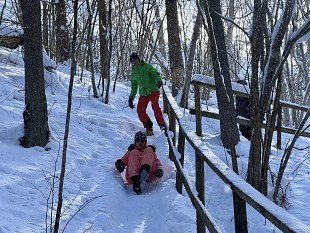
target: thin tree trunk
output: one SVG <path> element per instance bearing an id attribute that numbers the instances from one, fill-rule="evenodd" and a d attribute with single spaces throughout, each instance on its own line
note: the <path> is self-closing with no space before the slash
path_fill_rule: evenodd
<path id="1" fill-rule="evenodd" d="M 92 24 L 93 16 L 93 9 L 91 8 L 89 0 L 86 1 L 87 5 L 87 10 L 89 15 L 88 18 L 87 23 L 88 21 L 87 39 L 87 45 L 88 49 L 87 56 L 88 58 L 86 59 L 90 61 L 91 79 L 92 86 L 94 97 L 94 98 L 98 98 L 98 94 L 96 86 L 95 77 L 94 65 L 93 61 L 93 57 L 92 40 L 94 27 L 91 26 L 96 24 Z"/>
<path id="2" fill-rule="evenodd" d="M 188 59 L 186 67 L 186 73 L 183 90 L 181 98 L 181 107 L 186 108 L 188 108 L 188 97 L 190 86 L 190 82 L 192 74 L 193 68 L 193 64 L 195 53 L 196 47 L 196 43 L 199 37 L 200 30 L 202 21 L 202 16 L 200 12 L 198 12 L 197 15 L 193 33 L 191 42 L 190 46 Z"/>
<path id="3" fill-rule="evenodd" d="M 70 74 L 70 79 L 68 95 L 68 103 L 66 121 L 65 128 L 64 141 L 62 155 L 62 163 L 60 176 L 59 180 L 58 199 L 58 203 L 56 213 L 55 224 L 54 229 L 54 233 L 58 233 L 59 229 L 63 199 L 64 182 L 66 167 L 66 163 L 67 149 L 69 132 L 70 122 L 70 118 L 72 102 L 72 98 L 73 84 L 75 71 L 76 59 L 75 55 L 76 47 L 75 49 L 76 43 L 77 34 L 78 22 L 77 16 L 78 10 L 78 0 L 74 0 L 74 21 L 73 36 L 72 41 L 71 56 L 72 62 Z"/>
<path id="4" fill-rule="evenodd" d="M 261 165 L 261 142 L 262 138 L 261 133 L 261 119 L 260 115 L 259 94 L 259 65 L 261 53 L 260 50 L 262 47 L 262 42 L 260 35 L 262 34 L 261 19 L 261 11 L 262 5 L 260 0 L 255 0 L 254 3 L 253 22 L 253 26 L 251 42 L 252 59 L 251 63 L 252 67 L 252 74 L 250 88 L 250 98 L 251 120 L 252 134 L 248 165 L 247 182 L 252 185 L 255 189 L 259 190 L 259 184 Z"/>
<path id="5" fill-rule="evenodd" d="M 281 183 L 284 173 L 286 167 L 292 151 L 295 144 L 300 135 L 300 134 L 304 129 L 303 129 L 308 120 L 310 116 L 310 108 L 309 108 L 303 120 L 299 126 L 293 138 L 291 143 L 286 150 L 285 150 L 283 155 L 281 161 L 277 178 L 275 185 L 275 190 L 273 195 L 273 199 L 275 203 L 278 203 L 278 195 Z M 309 126 L 310 125 L 306 126 L 309 127 Z"/>
<path id="6" fill-rule="evenodd" d="M 111 78 L 110 70 L 110 66 L 112 54 L 113 39 L 112 30 L 112 0 L 109 0 L 108 20 L 109 32 L 109 39 L 108 54 L 106 71 L 107 77 L 106 95 L 105 98 L 104 103 L 107 104 L 109 103 L 109 94 Z"/>

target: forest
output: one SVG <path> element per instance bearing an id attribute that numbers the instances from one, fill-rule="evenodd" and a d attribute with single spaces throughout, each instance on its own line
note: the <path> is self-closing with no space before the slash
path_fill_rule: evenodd
<path id="1" fill-rule="evenodd" d="M 111 92 L 117 93 L 116 83 L 129 81 L 131 69 L 129 55 L 134 51 L 145 61 L 154 65 L 160 72 L 166 85 L 170 88 L 173 96 L 181 108 L 190 109 L 189 98 L 195 94 L 191 82 L 194 73 L 214 77 L 220 124 L 220 135 L 224 147 L 231 151 L 234 170 L 238 174 L 236 160 L 235 147 L 240 140 L 238 129 L 235 102 L 232 89 L 232 83 L 242 80 L 249 86 L 251 141 L 246 181 L 264 195 L 268 195 L 268 175 L 273 133 L 277 130 L 276 125 L 280 114 L 283 126 L 289 127 L 295 130 L 293 140 L 286 146 L 276 179 L 273 201 L 279 204 L 281 189 L 281 180 L 289 158 L 298 137 L 309 128 L 310 102 L 310 1 L 292 0 L 280 1 L 256 0 L 198 0 L 194 1 L 178 0 L 134 0 L 130 1 L 110 0 L 57 1 L 49 0 L 2 0 L 0 7 L 0 46 L 23 51 L 25 61 L 25 109 L 24 114 L 25 134 L 21 142 L 25 147 L 45 146 L 50 136 L 44 88 L 44 69 L 54 71 L 61 64 L 71 64 L 71 89 L 77 69 L 81 69 L 78 80 L 82 83 L 91 83 L 90 92 L 94 98 L 100 98 L 104 104 L 109 104 Z M 307 111 L 286 108 L 281 106 L 281 102 L 287 102 L 306 107 Z M 207 103 L 212 89 L 201 86 L 201 100 Z M 44 64 L 43 53 L 56 63 Z M 34 115 L 35 121 L 28 119 Z M 67 116 L 68 125 L 71 119 Z M 266 128 L 261 127 L 264 121 Z M 40 132 L 39 138 L 35 132 Z"/>

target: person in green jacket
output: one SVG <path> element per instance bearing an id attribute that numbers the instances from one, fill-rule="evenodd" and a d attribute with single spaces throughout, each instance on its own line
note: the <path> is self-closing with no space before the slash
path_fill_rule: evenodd
<path id="1" fill-rule="evenodd" d="M 131 90 L 128 102 L 130 108 L 132 109 L 135 107 L 133 101 L 139 89 L 139 98 L 137 107 L 137 111 L 139 119 L 142 123 L 146 131 L 146 135 L 149 136 L 154 135 L 153 128 L 153 122 L 149 117 L 146 112 L 147 107 L 149 102 L 151 102 L 151 106 L 154 112 L 155 117 L 157 122 L 161 129 L 161 130 L 165 129 L 162 112 L 159 103 L 160 92 L 159 89 L 163 84 L 161 77 L 158 71 L 151 65 L 140 59 L 137 53 L 132 53 L 130 56 L 130 61 L 132 65 L 131 80 Z"/>

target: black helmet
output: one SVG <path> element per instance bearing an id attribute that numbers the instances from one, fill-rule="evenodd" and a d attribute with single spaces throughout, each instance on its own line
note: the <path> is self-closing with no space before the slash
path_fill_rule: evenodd
<path id="1" fill-rule="evenodd" d="M 138 60 L 140 61 L 140 59 L 137 53 L 133 52 L 130 56 L 130 62 L 132 62 L 132 61 L 137 59 Z"/>
<path id="2" fill-rule="evenodd" d="M 145 141 L 146 143 L 147 139 L 146 134 L 144 132 L 140 131 L 138 131 L 135 135 L 135 142 L 139 141 L 140 140 Z"/>

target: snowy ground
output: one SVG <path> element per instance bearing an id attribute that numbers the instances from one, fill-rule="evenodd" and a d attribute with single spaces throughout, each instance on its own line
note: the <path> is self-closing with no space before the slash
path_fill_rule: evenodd
<path id="1" fill-rule="evenodd" d="M 142 186 L 143 195 L 137 196 L 132 191 L 132 187 L 123 184 L 114 167 L 114 162 L 126 152 L 128 145 L 132 143 L 135 132 L 143 129 L 135 111 L 126 106 L 130 90 L 129 83 L 117 83 L 116 93 L 110 92 L 110 104 L 105 106 L 100 99 L 95 99 L 88 92 L 88 85 L 84 86 L 75 79 L 67 157 L 67 166 L 65 182 L 63 217 L 60 227 L 67 232 L 154 233 L 163 233 L 196 232 L 195 213 L 188 198 L 177 193 L 175 189 L 175 174 L 172 163 L 168 158 L 168 147 L 165 137 L 160 131 L 157 125 L 154 126 L 156 136 L 149 138 L 148 143 L 157 146 L 157 154 L 164 166 L 166 173 L 162 182 Z M 24 106 L 23 86 L 24 82 L 23 62 L 19 56 L 0 49 L 0 177 L 0 198 L 1 206 L 0 233 L 13 232 L 49 232 L 49 225 L 51 221 L 50 204 L 57 201 L 57 191 L 52 197 L 51 193 L 53 181 L 55 192 L 58 188 L 58 178 L 60 171 L 61 157 L 67 105 L 67 93 L 69 78 L 69 67 L 59 67 L 53 75 L 46 75 L 46 81 L 53 84 L 47 86 L 46 91 L 48 103 L 49 122 L 52 138 L 48 146 L 52 149 L 47 151 L 39 147 L 25 149 L 18 144 L 18 138 L 23 136 L 23 123 L 22 114 Z M 310 148 L 303 150 L 294 150 L 286 175 L 285 183 L 289 184 L 287 192 L 289 212 L 310 226 L 310 194 L 309 189 Z M 206 167 L 206 206 L 223 232 L 233 232 L 232 192 L 224 183 L 214 176 L 213 172 Z M 213 152 L 226 163 L 230 164 L 230 157 L 220 145 L 218 120 L 203 119 L 204 140 Z M 278 232 L 274 226 L 258 215 L 250 206 L 248 210 L 249 222 L 249 232 Z M 239 169 L 244 178 L 246 172 L 249 143 L 243 138 L 237 146 Z M 185 168 L 190 180 L 194 181 L 194 154 L 191 148 L 186 146 Z M 276 172 L 277 164 L 283 152 L 272 148 L 272 170 Z M 310 138 L 300 138 L 296 146 L 300 148 L 310 147 Z M 210 108 L 215 108 L 215 97 L 208 102 Z M 291 136 L 285 135 L 283 139 L 283 148 Z M 194 126 L 194 117 L 188 116 L 188 122 Z M 150 117 L 154 119 L 152 109 L 148 109 Z"/>

